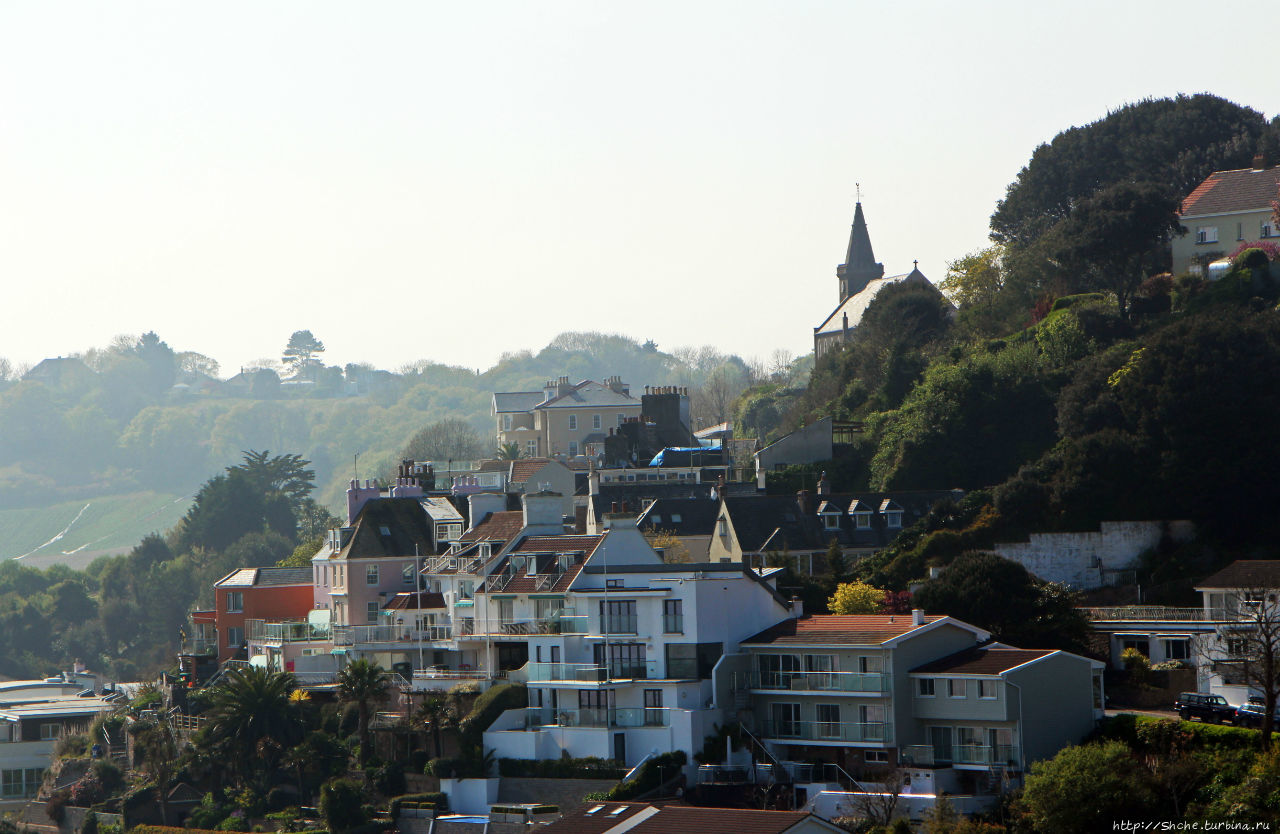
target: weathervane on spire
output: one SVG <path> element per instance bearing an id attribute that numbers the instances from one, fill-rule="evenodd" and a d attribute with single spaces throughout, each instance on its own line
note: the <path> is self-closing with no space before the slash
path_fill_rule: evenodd
<path id="1" fill-rule="evenodd" d="M 860 192 L 860 183 L 855 183 L 856 193 L 856 201 L 860 203 L 861 199 Z"/>

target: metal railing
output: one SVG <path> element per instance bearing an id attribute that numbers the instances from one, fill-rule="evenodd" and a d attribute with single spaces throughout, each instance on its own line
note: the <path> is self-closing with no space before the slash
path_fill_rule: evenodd
<path id="1" fill-rule="evenodd" d="M 538 619 L 487 620 L 481 619 L 463 620 L 459 632 L 459 636 L 510 635 L 534 635 L 577 634 L 586 633 L 586 615 L 558 614 Z"/>
<path id="2" fill-rule="evenodd" d="M 822 741 L 873 742 L 891 742 L 893 738 L 893 726 L 891 722 L 866 722 L 862 723 L 807 721 L 765 721 L 762 725 L 761 737 L 772 739 L 797 739 Z"/>
<path id="3" fill-rule="evenodd" d="M 218 643 L 216 638 L 204 639 L 195 639 L 189 638 L 182 641 L 180 654 L 197 655 L 216 655 L 218 652 Z"/>
<path id="4" fill-rule="evenodd" d="M 1167 621 L 1190 622 L 1225 622 L 1240 618 L 1238 614 L 1227 609 L 1215 608 L 1206 610 L 1202 607 L 1133 606 L 1096 607 L 1087 607 L 1079 609 L 1090 619 L 1098 622 L 1115 621 L 1154 622 Z"/>
<path id="5" fill-rule="evenodd" d="M 611 680 L 659 679 L 661 672 L 658 660 L 613 660 L 605 664 L 533 662 L 527 664 L 528 681 L 533 682 L 557 681 L 600 682 Z"/>
<path id="6" fill-rule="evenodd" d="M 544 727 L 616 728 L 665 727 L 670 725 L 669 709 L 660 707 L 554 709 L 546 707 L 526 708 L 525 729 L 536 729 Z"/>
<path id="7" fill-rule="evenodd" d="M 886 675 L 874 673 L 839 672 L 747 671 L 745 675 L 746 688 L 764 690 L 858 692 L 879 695 L 888 694 L 890 681 Z"/>
<path id="8" fill-rule="evenodd" d="M 453 639 L 453 628 L 449 625 L 437 625 L 419 629 L 410 627 L 390 625 L 338 625 L 332 627 L 332 639 L 335 646 L 349 646 L 367 643 L 387 643 L 410 644 L 427 641 L 448 641 Z"/>
<path id="9" fill-rule="evenodd" d="M 284 642 L 328 640 L 333 634 L 329 623 L 312 623 L 305 621 L 285 621 L 271 622 L 260 620 L 246 620 L 247 639 L 269 642 Z"/>
<path id="10" fill-rule="evenodd" d="M 909 745 L 901 749 L 901 761 L 905 764 L 919 766 L 928 766 L 960 764 L 1019 766 L 1018 751 L 1016 745 L 952 745 L 948 747 L 937 747 L 930 745 Z"/>

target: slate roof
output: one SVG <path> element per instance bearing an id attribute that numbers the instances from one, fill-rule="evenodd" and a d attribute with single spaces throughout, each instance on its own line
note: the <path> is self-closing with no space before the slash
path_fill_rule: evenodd
<path id="1" fill-rule="evenodd" d="M 719 511 L 720 501 L 708 498 L 663 498 L 655 500 L 639 517 L 638 526 L 643 530 L 660 530 L 680 536 L 699 535 L 709 535 L 714 531 Z"/>
<path id="2" fill-rule="evenodd" d="M 573 386 L 571 390 L 564 394 L 539 403 L 529 410 L 538 409 L 561 408 L 627 406 L 640 407 L 640 400 L 614 391 L 606 385 L 585 379 Z"/>
<path id="3" fill-rule="evenodd" d="M 309 585 L 313 583 L 312 571 L 310 567 L 299 568 L 295 567 L 262 567 L 241 569 L 233 572 L 216 583 L 215 587 L 259 587 Z"/>
<path id="4" fill-rule="evenodd" d="M 1280 589 L 1280 560 L 1237 560 L 1218 572 L 1195 584 L 1195 589 Z"/>
<path id="5" fill-rule="evenodd" d="M 460 538 L 460 542 L 500 541 L 505 542 L 509 541 L 517 535 L 524 526 L 523 511 L 501 511 L 487 513 L 480 521 L 462 534 Z"/>
<path id="6" fill-rule="evenodd" d="M 366 501 L 355 520 L 350 538 L 339 553 L 337 558 L 356 559 L 415 555 L 415 544 L 419 555 L 426 556 L 434 553 L 431 522 L 418 498 L 377 498 Z"/>
<path id="7" fill-rule="evenodd" d="M 384 610 L 422 610 L 445 609 L 446 605 L 442 592 L 402 592 L 394 595 L 384 606 Z"/>
<path id="8" fill-rule="evenodd" d="M 691 498 L 708 499 L 715 484 L 707 483 L 660 481 L 636 481 L 617 483 L 601 484 L 592 504 L 595 519 L 597 524 L 601 522 L 605 513 L 610 512 L 613 503 L 626 504 L 629 512 L 639 513 L 653 501 L 672 498 Z"/>
<path id="9" fill-rule="evenodd" d="M 526 413 L 531 411 L 544 400 L 544 391 L 493 393 L 494 408 L 496 413 Z"/>
<path id="10" fill-rule="evenodd" d="M 1011 669 L 1053 654 L 1056 650 L 1035 650 L 1021 649 L 1001 644 L 992 644 L 984 647 L 969 649 L 935 660 L 911 670 L 911 674 L 947 673 L 959 675 L 997 676 Z"/>
<path id="11" fill-rule="evenodd" d="M 858 325 L 867 308 L 881 290 L 890 285 L 908 281 L 915 283 L 922 282 L 930 287 L 934 286 L 917 268 L 909 273 L 887 276 L 870 281 L 864 289 L 849 297 L 834 309 L 832 313 L 815 330 L 818 334 L 843 332 L 843 315 L 847 313 L 851 330 Z"/>
<path id="12" fill-rule="evenodd" d="M 1277 188 L 1280 181 L 1280 167 L 1273 167 L 1262 170 L 1252 169 L 1240 169 L 1213 173 L 1190 193 L 1183 202 L 1180 214 L 1185 217 L 1248 211 L 1257 211 L 1269 209 L 1272 201 L 1277 199 Z"/>
<path id="13" fill-rule="evenodd" d="M 463 517 L 456 508 L 447 498 L 439 497 L 424 496 L 417 499 L 423 506 L 428 515 L 436 522 L 455 521 L 462 521 Z"/>
<path id="14" fill-rule="evenodd" d="M 804 644 L 877 645 L 915 630 L 911 614 L 901 615 L 813 615 L 785 620 L 743 641 L 742 645 L 759 644 L 775 645 Z M 944 618 L 936 615 L 924 617 L 925 625 Z"/>
<path id="15" fill-rule="evenodd" d="M 805 830 L 811 830 L 816 822 L 820 828 L 836 832 L 841 829 L 806 812 L 775 811 L 677 805 L 656 806 L 642 803 L 626 803 L 611 801 L 588 801 L 557 821 L 538 830 L 551 834 L 609 834 L 614 831 L 630 834 L 744 834 L 786 834 L 806 822 Z"/>

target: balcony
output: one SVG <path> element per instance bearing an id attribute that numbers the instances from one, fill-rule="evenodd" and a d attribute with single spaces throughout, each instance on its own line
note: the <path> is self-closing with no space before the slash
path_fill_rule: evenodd
<path id="1" fill-rule="evenodd" d="M 751 671 L 746 673 L 747 689 L 755 690 L 811 691 L 857 693 L 878 696 L 887 695 L 889 691 L 889 681 L 887 676 L 877 673 L 833 672 L 799 672 Z"/>
<path id="2" fill-rule="evenodd" d="M 449 641 L 453 639 L 453 630 L 451 626 L 445 625 L 429 626 L 423 629 L 391 625 L 338 625 L 332 627 L 332 640 L 335 646 L 348 646 L 371 643 L 387 643 L 409 645 L 435 641 Z"/>
<path id="3" fill-rule="evenodd" d="M 535 730 L 545 727 L 616 728 L 665 727 L 670 726 L 669 709 L 660 707 L 646 708 L 589 708 L 553 710 L 547 707 L 532 707 L 526 709 L 525 730 Z"/>
<path id="4" fill-rule="evenodd" d="M 459 636 L 516 636 L 578 634 L 585 633 L 587 616 L 574 614 L 569 608 L 564 610 L 568 612 L 537 619 L 486 620 L 482 619 L 464 620 L 458 630 Z"/>
<path id="5" fill-rule="evenodd" d="M 187 638 L 182 641 L 179 654 L 186 655 L 203 655 L 212 656 L 218 654 L 218 644 L 215 638 L 206 639 L 200 638 Z"/>
<path id="6" fill-rule="evenodd" d="M 247 639 L 264 642 L 296 642 L 326 640 L 331 638 L 331 626 L 327 623 L 312 624 L 306 621 L 292 621 L 270 622 L 259 620 L 246 620 Z"/>
<path id="7" fill-rule="evenodd" d="M 902 748 L 900 758 L 903 764 L 926 767 L 957 765 L 989 767 L 993 766 L 1020 767 L 1016 745 L 953 745 L 949 747 L 936 747 L 929 745 L 911 745 Z"/>
<path id="8" fill-rule="evenodd" d="M 765 721 L 762 725 L 761 737 L 766 739 L 832 742 L 838 741 L 853 742 L 885 743 L 893 741 L 893 726 L 891 722 L 874 722 L 858 723 L 803 721 Z"/>
<path id="9" fill-rule="evenodd" d="M 533 682 L 591 682 L 595 683 L 609 681 L 656 679 L 660 677 L 661 671 L 657 660 L 637 661 L 615 660 L 605 664 L 531 662 L 527 665 L 528 681 Z"/>

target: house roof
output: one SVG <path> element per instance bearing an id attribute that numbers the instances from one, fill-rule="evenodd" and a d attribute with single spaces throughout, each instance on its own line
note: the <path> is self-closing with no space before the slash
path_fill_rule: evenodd
<path id="1" fill-rule="evenodd" d="M 553 461 L 547 458 L 521 458 L 511 461 L 510 468 L 509 483 L 516 484 L 525 483 Z"/>
<path id="2" fill-rule="evenodd" d="M 1277 199 L 1277 188 L 1280 183 L 1280 166 L 1264 169 L 1240 169 L 1213 173 L 1190 193 L 1182 204 L 1181 215 L 1185 217 L 1248 211 L 1270 210 L 1272 201 Z"/>
<path id="3" fill-rule="evenodd" d="M 720 501 L 707 498 L 659 498 L 649 505 L 640 516 L 637 524 L 643 530 L 659 530 L 672 533 L 679 536 L 694 535 L 710 535 L 714 530 L 719 511 Z"/>
<path id="4" fill-rule="evenodd" d="M 447 498 L 439 497 L 424 496 L 417 499 L 434 522 L 455 521 L 462 521 L 462 516 L 457 509 Z"/>
<path id="5" fill-rule="evenodd" d="M 626 832 L 630 834 L 686 834 L 693 831 L 702 834 L 787 834 L 805 823 L 804 830 L 821 829 L 835 832 L 841 829 L 808 813 L 674 805 L 656 806 L 642 803 L 606 802 L 588 801 L 559 820 L 540 829 L 548 834 L 608 834 Z"/>
<path id="6" fill-rule="evenodd" d="M 481 593 L 521 594 L 534 593 L 560 593 L 568 590 L 582 569 L 582 562 L 575 562 L 550 585 L 545 585 L 545 577 L 555 574 L 558 558 L 556 554 L 539 553 L 532 556 L 524 568 L 514 572 L 514 576 L 499 589 L 494 586 L 495 581 L 507 573 L 511 565 L 511 556 L 505 556 L 476 592 Z"/>
<path id="7" fill-rule="evenodd" d="M 384 610 L 429 610 L 446 608 L 445 600 L 442 593 L 436 592 L 402 592 L 394 595 L 384 606 Z"/>
<path id="8" fill-rule="evenodd" d="M 870 281 L 865 288 L 849 297 L 835 308 L 831 314 L 814 330 L 819 334 L 842 332 L 844 315 L 847 314 L 850 328 L 856 327 L 870 304 L 881 290 L 890 285 L 908 281 L 916 283 L 922 282 L 932 288 L 932 284 L 917 268 L 908 273 L 882 277 Z"/>
<path id="9" fill-rule="evenodd" d="M 877 645 L 901 636 L 921 626 L 914 626 L 911 615 L 811 615 L 803 617 L 787 619 L 743 641 L 742 645 L 755 644 L 805 644 Z M 937 615 L 924 617 L 925 625 L 945 618 Z"/>
<path id="10" fill-rule="evenodd" d="M 543 391 L 531 391 L 527 392 L 509 392 L 493 393 L 494 408 L 496 413 L 524 413 L 532 411 L 537 405 L 543 401 L 545 395 Z"/>
<path id="11" fill-rule="evenodd" d="M 592 510 L 597 524 L 601 522 L 605 513 L 610 512 L 613 503 L 627 506 L 627 511 L 638 513 L 653 501 L 672 498 L 687 498 L 708 499 L 716 484 L 672 481 L 638 481 L 614 482 L 600 485 L 598 494 L 590 498 Z M 644 469 L 636 469 L 638 475 L 644 473 Z"/>
<path id="12" fill-rule="evenodd" d="M 1035 650 L 1021 649 L 997 643 L 977 648 L 968 649 L 928 663 L 911 670 L 913 674 L 941 673 L 945 672 L 958 675 L 980 675 L 997 676 L 1014 668 L 1055 653 L 1056 649 Z"/>
<path id="13" fill-rule="evenodd" d="M 529 536 L 520 541 L 510 552 L 517 554 L 544 553 L 562 553 L 583 552 L 589 555 L 593 552 L 603 538 L 603 534 L 589 535 Z"/>
<path id="14" fill-rule="evenodd" d="M 1280 588 L 1280 560 L 1238 560 L 1196 584 L 1196 589 L 1273 589 Z"/>
<path id="15" fill-rule="evenodd" d="M 215 584 L 215 587 L 260 587 L 306 585 L 311 585 L 313 581 L 312 571 L 310 567 L 299 568 L 293 567 L 261 567 L 259 568 L 244 568 L 233 572 Z"/>
<path id="16" fill-rule="evenodd" d="M 606 385 L 585 379 L 573 386 L 568 392 L 537 404 L 534 409 L 594 407 L 640 407 L 641 401 L 629 395 L 616 392 Z"/>
<path id="17" fill-rule="evenodd" d="M 521 510 L 486 513 L 484 517 L 461 535 L 460 542 L 500 541 L 504 542 L 509 541 L 517 535 L 524 526 L 524 516 Z"/>
<path id="18" fill-rule="evenodd" d="M 433 553 L 431 522 L 418 498 L 374 498 L 363 505 L 354 523 L 351 536 L 337 556 L 352 559 L 403 556 L 413 556 L 415 552 L 424 555 Z"/>

